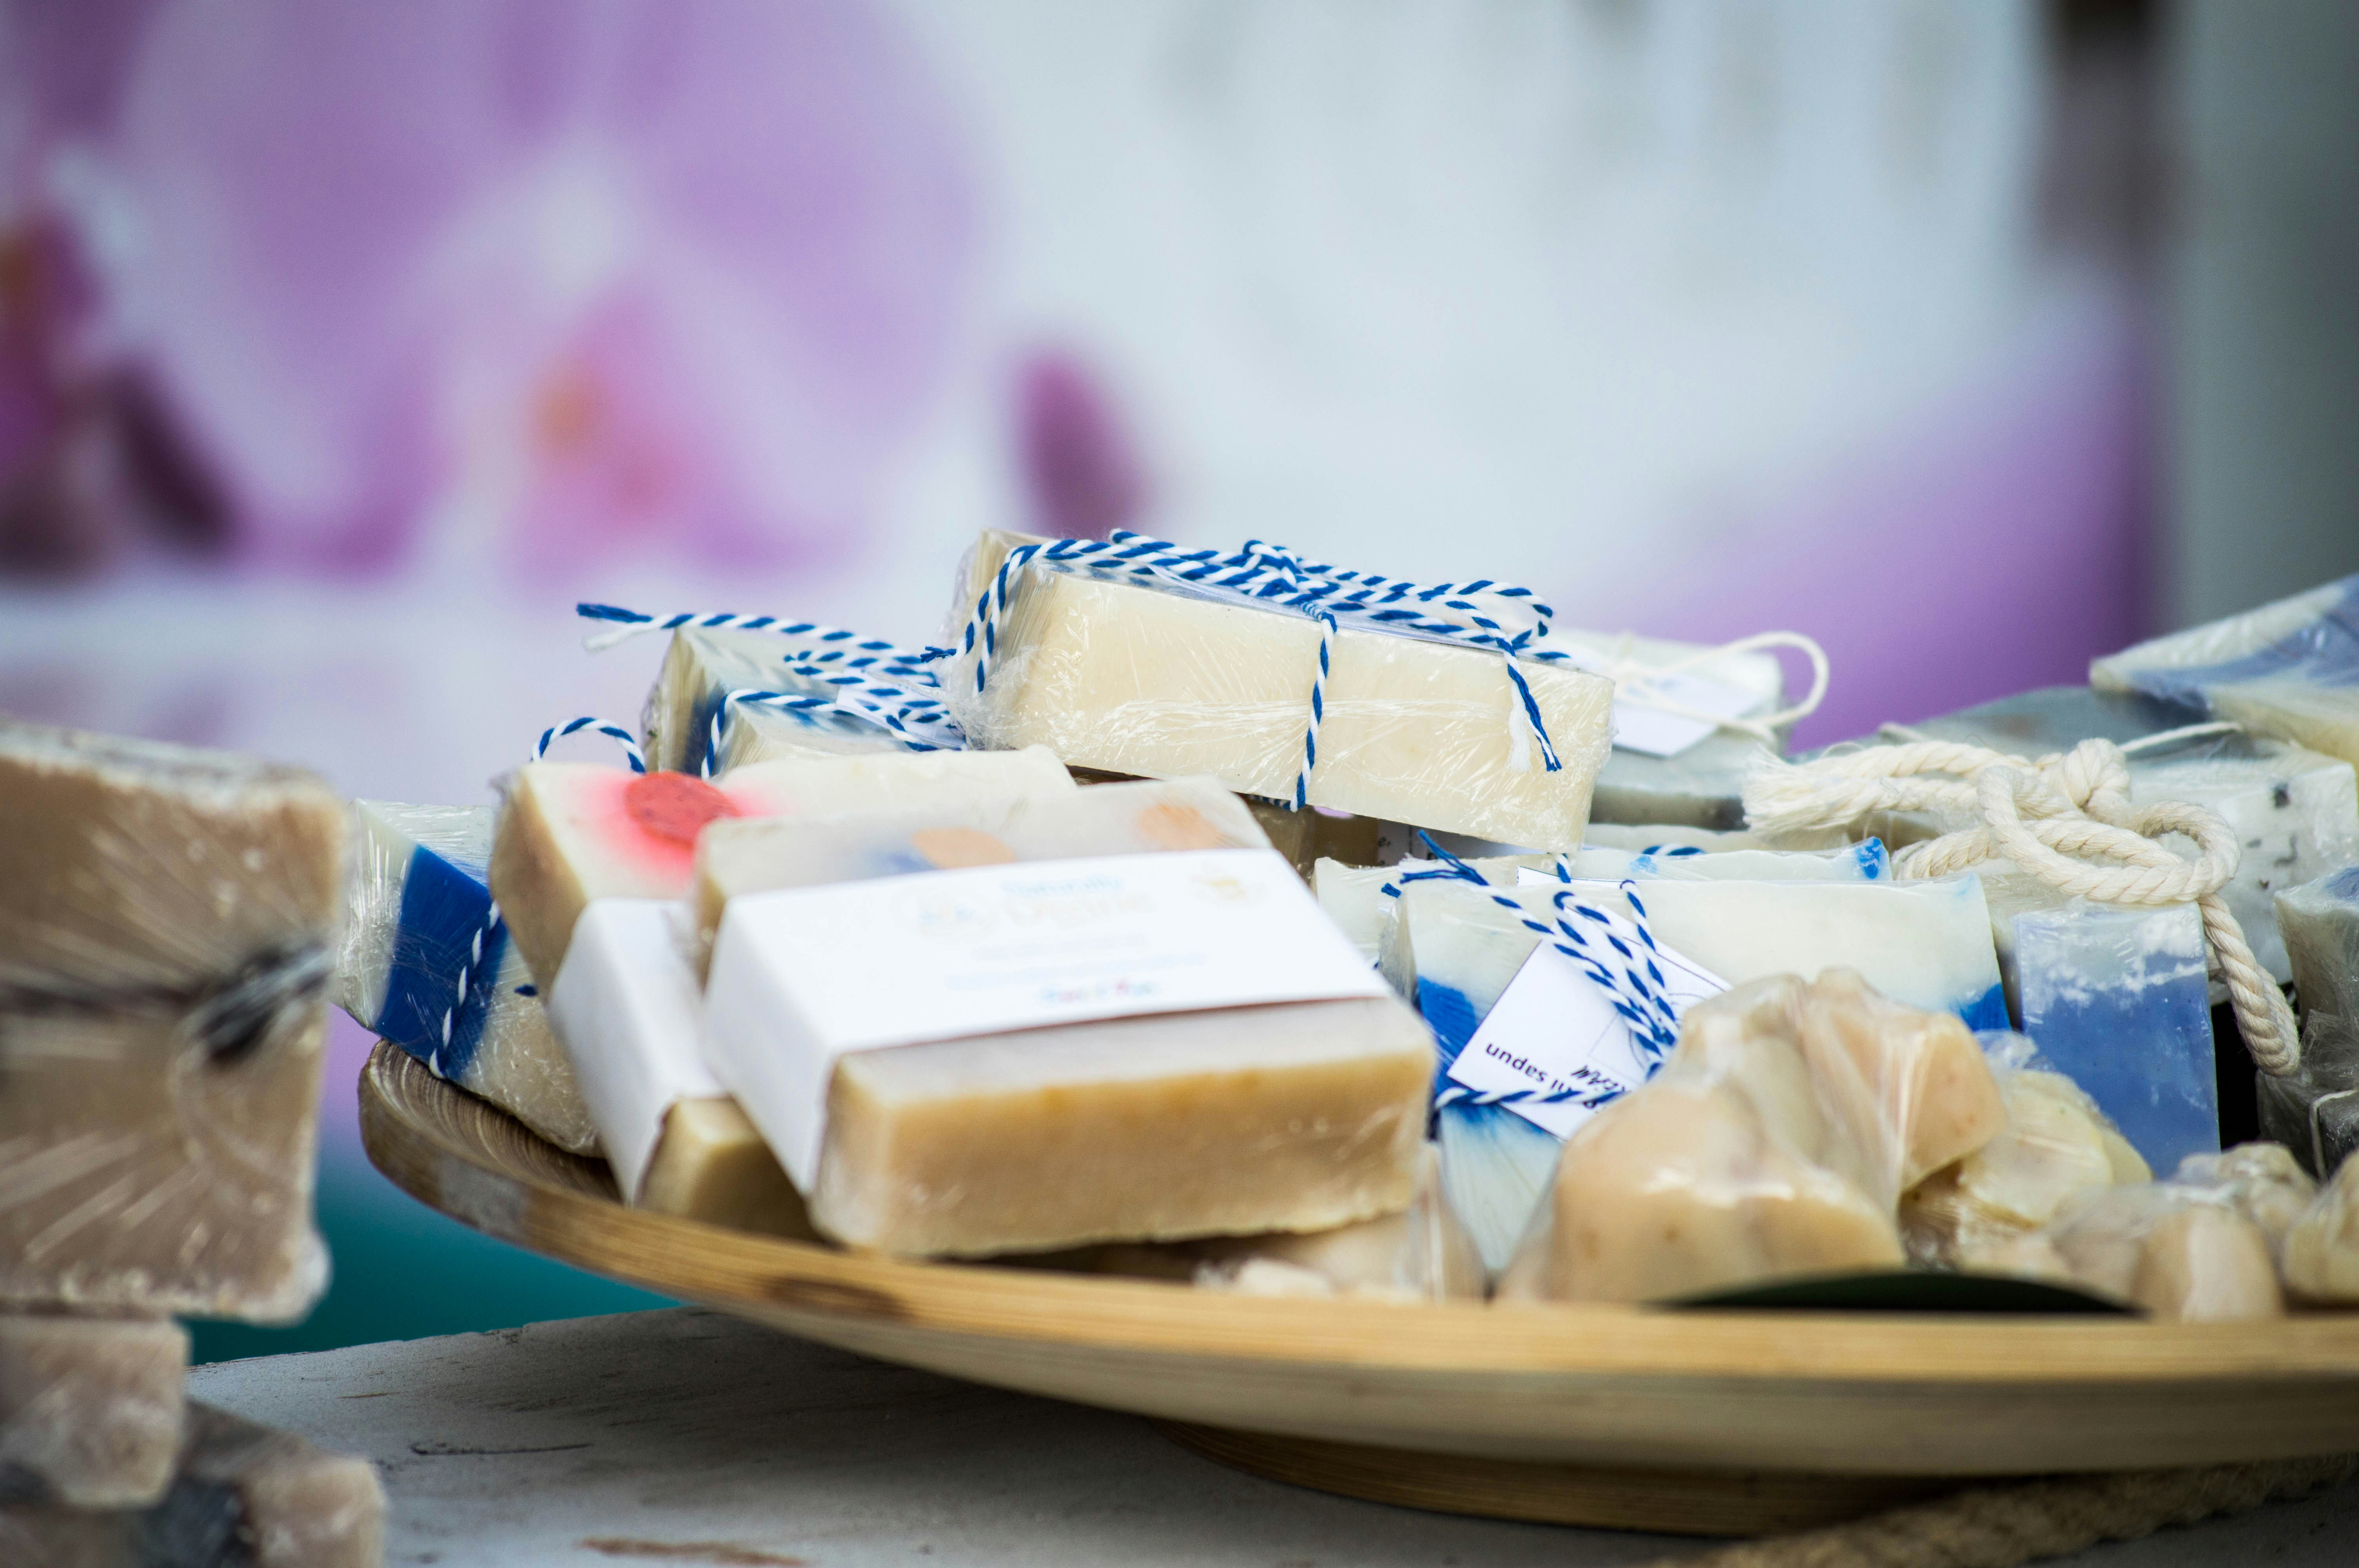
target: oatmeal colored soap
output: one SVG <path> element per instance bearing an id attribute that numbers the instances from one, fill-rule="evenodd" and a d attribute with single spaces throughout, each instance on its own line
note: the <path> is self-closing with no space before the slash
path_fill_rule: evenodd
<path id="1" fill-rule="evenodd" d="M 286 1321 L 305 1312 L 325 1284 L 326 1260 L 310 1217 L 325 1000 L 342 900 L 347 825 L 344 805 L 311 774 L 226 754 L 0 722 L 0 1302 Z"/>
<path id="2" fill-rule="evenodd" d="M 189 1339 L 179 1325 L 164 1319 L 114 1319 L 0 1314 L 0 1498 L 20 1498 L 72 1508 L 114 1509 L 147 1507 L 160 1498 L 170 1483 L 182 1437 L 182 1402 Z"/>

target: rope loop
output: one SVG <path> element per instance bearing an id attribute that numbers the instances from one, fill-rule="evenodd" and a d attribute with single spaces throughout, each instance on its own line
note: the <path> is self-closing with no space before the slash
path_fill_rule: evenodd
<path id="1" fill-rule="evenodd" d="M 2300 1036 L 2281 989 L 2257 962 L 2223 893 L 2240 863 L 2241 844 L 2219 814 L 2188 802 L 2132 805 L 2125 749 L 2104 739 L 2088 739 L 2064 752 L 2032 760 L 1961 742 L 1918 741 L 1823 756 L 1801 764 L 1757 755 L 1745 778 L 1747 825 L 1766 834 L 1849 829 L 1873 811 L 1930 812 L 1973 819 L 1975 825 L 1908 847 L 1892 859 L 1896 878 L 1922 879 L 1953 875 L 1992 860 L 2006 860 L 2066 895 L 2135 907 L 2194 903 L 2201 916 L 2214 971 L 2228 989 L 2241 1033 L 2257 1065 L 2275 1076 L 2288 1076 L 2300 1065 Z M 2159 842 L 2167 835 L 2182 836 L 2196 847 L 2191 860 Z"/>

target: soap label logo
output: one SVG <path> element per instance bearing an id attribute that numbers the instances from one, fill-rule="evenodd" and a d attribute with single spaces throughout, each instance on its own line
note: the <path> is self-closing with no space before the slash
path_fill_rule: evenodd
<path id="1" fill-rule="evenodd" d="M 914 890 L 895 902 L 892 913 L 895 923 L 917 938 L 940 944 L 963 946 L 989 938 L 1003 924 L 992 902 L 975 895 L 975 889 L 927 887 Z"/>

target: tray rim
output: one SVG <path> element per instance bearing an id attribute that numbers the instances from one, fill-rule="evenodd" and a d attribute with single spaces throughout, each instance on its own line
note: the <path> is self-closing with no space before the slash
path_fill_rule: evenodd
<path id="1" fill-rule="evenodd" d="M 474 1228 L 582 1269 L 704 1304 L 1031 1345 L 1516 1379 L 1554 1377 L 1862 1386 L 2246 1385 L 2324 1379 L 2359 1390 L 2359 1311 L 2303 1313 L 2270 1324 L 2162 1324 L 2115 1317 L 1673 1309 L 1606 1303 L 1552 1303 L 1532 1307 L 1258 1298 L 1199 1292 L 1184 1285 L 989 1264 L 912 1261 L 720 1227 L 623 1206 L 603 1164 L 558 1152 L 491 1105 L 439 1078 L 396 1046 L 379 1042 L 360 1076 L 361 1135 L 370 1162 L 410 1196 Z M 507 1124 L 526 1155 L 514 1165 L 495 1164 L 420 1109 L 443 1096 Z"/>

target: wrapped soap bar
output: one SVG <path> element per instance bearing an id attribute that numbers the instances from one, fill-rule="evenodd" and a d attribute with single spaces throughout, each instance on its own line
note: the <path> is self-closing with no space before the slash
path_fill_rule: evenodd
<path id="1" fill-rule="evenodd" d="M 1102 1271 L 1190 1281 L 1200 1288 L 1256 1295 L 1336 1297 L 1408 1303 L 1483 1299 L 1487 1277 L 1480 1254 L 1440 1191 L 1438 1152 L 1428 1147 L 1415 1199 L 1398 1213 L 1326 1231 L 1212 1238 L 1193 1242 L 1107 1248 L 1094 1260 Z"/>
<path id="2" fill-rule="evenodd" d="M 2346 1160 L 2331 1180 L 2288 1229 L 2282 1245 L 2283 1275 L 2286 1285 L 2299 1300 L 2324 1304 L 2359 1305 L 2359 1161 Z"/>
<path id="3" fill-rule="evenodd" d="M 2014 1021 L 2053 1065 L 2093 1098 L 2151 1167 L 2169 1171 L 2188 1154 L 2218 1151 L 2220 1133 L 2205 938 L 2201 912 L 2191 903 L 2158 906 L 2103 904 L 2063 896 L 2047 883 L 1997 860 L 1979 867 Z"/>
<path id="4" fill-rule="evenodd" d="M 1839 849 L 1852 843 L 1849 834 L 1841 828 L 1816 829 L 1777 835 L 1748 830 L 1718 830 L 1680 824 L 1616 824 L 1593 820 L 1583 833 L 1583 846 L 1620 849 L 1634 851 L 1654 849 L 1696 849 L 1710 853 L 1755 849 L 1788 850 Z"/>
<path id="5" fill-rule="evenodd" d="M 2004 1130 L 1964 1159 L 1936 1173 L 1904 1194 L 1899 1209 L 1910 1255 L 1923 1262 L 1973 1269 L 1979 1259 L 2049 1224 L 2068 1204 L 2085 1193 L 2152 1180 L 2148 1164 L 2071 1077 L 2038 1064 L 2030 1042 L 2017 1035 L 1984 1036 L 1984 1048 L 2007 1113 Z"/>
<path id="6" fill-rule="evenodd" d="M 0 1314 L 0 1501 L 38 1502 L 77 1509 L 117 1509 L 146 1507 L 160 1498 L 172 1478 L 182 1433 L 182 1394 L 189 1344 L 186 1332 L 169 1320 L 85 1318 L 54 1314 Z"/>
<path id="7" fill-rule="evenodd" d="M 729 884 L 707 988 L 703 1053 L 805 1192 L 816 1227 L 840 1241 L 904 1255 L 974 1256 L 1113 1241 L 1335 1227 L 1405 1208 L 1415 1190 L 1431 1051 L 1427 1033 L 1360 960 L 1230 794 L 1207 781 L 1098 785 L 1071 796 L 731 825 L 707 838 L 705 869 L 760 867 L 766 888 Z"/>
<path id="8" fill-rule="evenodd" d="M 1966 1158 L 1999 1134 L 2006 1119 L 1999 1090 L 1972 1035 L 1953 1017 L 1901 1007 L 1877 996 L 1854 974 L 1834 969 L 1810 985 L 1786 975 L 1739 987 L 1688 1011 L 1677 1047 L 1650 1083 L 1600 1111 L 1568 1138 L 1540 1217 L 1511 1264 L 1502 1294 L 1525 1299 L 1646 1301 L 1669 1299 L 1787 1277 L 1897 1266 L 1904 1256 L 1895 1214 L 1899 1195 L 1932 1172 Z"/>
<path id="9" fill-rule="evenodd" d="M 487 869 L 493 847 L 494 809 L 360 801 L 353 807 L 358 851 L 332 997 L 354 1021 L 403 1049 L 440 1076 L 507 1110 L 542 1137 L 573 1153 L 594 1153 L 598 1137 L 570 1065 L 549 1029 L 529 970 L 493 907 Z"/>
<path id="10" fill-rule="evenodd" d="M 2276 897 L 2277 920 L 2288 954 L 2302 1016 L 2302 1054 L 2299 1071 L 2282 1078 L 2262 1072 L 2256 1076 L 2260 1130 L 2291 1149 L 2310 1171 L 2322 1179 L 2332 1174 L 2359 1145 L 2359 863 L 2310 882 L 2282 891 Z"/>
<path id="11" fill-rule="evenodd" d="M 203 1404 L 191 1403 L 170 1489 L 159 1503 L 142 1510 L 87 1511 L 51 1506 L 0 1503 L 0 1561 L 39 1568 L 377 1568 L 383 1560 L 386 1498 L 373 1466 L 365 1460 L 324 1454 L 299 1437 L 269 1429 Z"/>
<path id="12" fill-rule="evenodd" d="M 722 707 L 732 692 L 766 690 L 829 699 L 840 696 L 840 687 L 808 663 L 811 645 L 773 632 L 685 628 L 673 632 L 663 665 L 647 700 L 641 722 L 650 767 L 695 774 L 720 773 L 751 762 L 904 752 L 910 749 L 885 728 L 838 711 L 741 703 Z M 722 719 L 718 750 L 714 746 L 715 718 Z"/>
<path id="13" fill-rule="evenodd" d="M 331 946 L 341 909 L 347 817 L 342 803 L 311 774 L 220 753 L 0 722 L 0 1140 L 9 1177 L 0 1192 L 0 1302 L 282 1321 L 303 1314 L 326 1284 L 326 1257 L 310 1220 L 316 1119 Z"/>
<path id="14" fill-rule="evenodd" d="M 686 907 L 660 900 L 600 898 L 584 908 L 547 1000 L 549 1018 L 579 1068 L 581 1085 L 622 1195 L 630 1204 L 729 1227 L 806 1238 L 811 1235 L 802 1203 L 759 1134 L 705 1065 L 700 1049 L 701 995 L 688 949 L 690 937 Z"/>
<path id="15" fill-rule="evenodd" d="M 1006 600 L 988 637 L 980 633 L 940 667 L 941 689 L 971 745 L 994 749 L 1044 743 L 1072 764 L 1155 778 L 1211 775 L 1237 792 L 1291 801 L 1305 758 L 1324 629 L 1312 616 L 1254 594 L 1109 565 L 1112 557 L 1039 555 L 1005 573 Z M 1331 644 L 1307 797 L 1309 804 L 1549 850 L 1577 845 L 1611 730 L 1612 683 L 1570 666 L 1516 659 L 1521 688 L 1496 648 L 1404 634 L 1396 623 L 1343 613 Z M 1549 768 L 1523 702 L 1527 689 L 1560 766 Z M 1179 557 L 1142 556 L 1126 541 L 1123 561 Z M 977 682 L 978 656 L 988 653 L 988 680 Z"/>
<path id="16" fill-rule="evenodd" d="M 2142 695 L 2196 716 L 2213 715 L 2359 765 L 2359 575 L 2246 612 L 2150 641 L 2092 663 L 2090 683 L 2099 690 Z"/>

